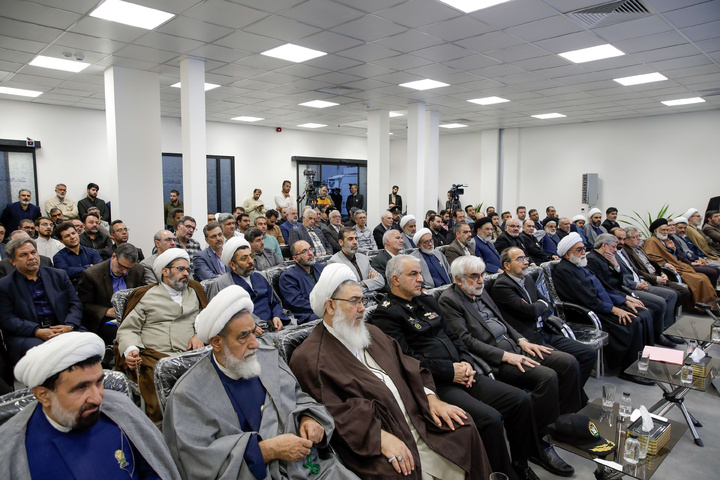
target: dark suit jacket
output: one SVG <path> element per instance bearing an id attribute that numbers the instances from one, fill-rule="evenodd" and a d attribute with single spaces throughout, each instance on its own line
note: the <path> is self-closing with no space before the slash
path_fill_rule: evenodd
<path id="1" fill-rule="evenodd" d="M 583 306 L 599 314 L 609 314 L 616 303 L 619 305 L 625 301 L 624 296 L 621 300 L 615 293 L 607 292 L 613 302 L 609 304 L 603 301 L 590 279 L 585 277 L 581 269 L 573 264 L 568 260 L 563 258 L 553 269 L 553 276 L 554 282 L 558 296 L 563 300 Z"/>
<path id="2" fill-rule="evenodd" d="M 482 259 L 486 265 L 486 271 L 491 274 L 493 273 L 497 273 L 499 269 L 502 269 L 502 266 L 499 253 L 493 244 L 488 244 L 482 241 L 479 237 L 475 237 L 475 255 Z"/>
<path id="3" fill-rule="evenodd" d="M 25 277 L 16 271 L 0 280 L 0 328 L 6 336 L 33 337 L 35 332 L 39 327 L 39 321 L 34 304 L 25 283 Z M 40 267 L 38 275 L 42 281 L 50 304 L 60 324 L 70 325 L 77 329 L 82 325 L 82 305 L 66 272 L 55 268 Z"/>
<path id="4" fill-rule="evenodd" d="M 538 291 L 535 283 L 530 276 L 524 276 L 524 284 L 530 298 L 528 299 L 518 283 L 505 272 L 497 277 L 490 291 L 490 295 L 498 307 L 506 321 L 531 342 L 536 343 L 537 321 L 538 317 L 548 318 L 553 312 L 550 301 Z"/>
<path id="5" fill-rule="evenodd" d="M 309 243 L 312 248 L 314 244 L 309 234 L 307 228 L 303 225 L 301 225 L 296 228 L 291 230 L 289 234 L 289 241 L 288 246 L 300 240 L 303 240 Z M 321 230 L 317 226 L 313 226 L 313 230 L 318 237 L 326 250 L 326 255 L 332 254 L 332 247 L 325 237 Z M 318 256 L 318 252 L 314 253 Z"/>
<path id="6" fill-rule="evenodd" d="M 605 219 L 602 223 L 601 226 L 605 228 L 606 229 L 609 234 L 613 228 L 618 228 L 621 226 L 615 221 L 610 221 L 609 219 Z"/>
<path id="7" fill-rule="evenodd" d="M 530 258 L 530 262 L 539 265 L 544 262 L 552 260 L 552 254 L 543 251 L 542 247 L 535 237 L 533 235 L 529 235 L 522 231 L 519 235 L 526 253 Z"/>
<path id="8" fill-rule="evenodd" d="M 0 261 L 0 278 L 8 275 L 12 273 L 16 270 L 14 266 L 11 262 L 9 258 Z M 48 257 L 40 255 L 40 267 L 53 267 L 52 260 Z"/>
<path id="9" fill-rule="evenodd" d="M 386 231 L 385 227 L 380 222 L 373 230 L 373 237 L 377 246 L 377 249 L 380 250 L 384 249 L 384 245 L 382 239 Z M 394 229 L 402 233 L 402 231 L 394 222 L 389 229 L 391 230 Z"/>
<path id="10" fill-rule="evenodd" d="M 225 265 L 222 271 L 218 269 L 217 263 L 213 257 L 217 255 L 215 253 L 209 246 L 207 248 L 193 255 L 193 278 L 197 281 L 201 281 L 207 279 L 214 279 L 230 270 Z"/>
<path id="11" fill-rule="evenodd" d="M 624 246 L 623 251 L 635 268 L 640 276 L 645 280 L 652 285 L 657 285 L 657 276 L 650 272 L 640 258 L 631 247 Z M 661 266 L 652 260 L 650 262 L 656 270 L 656 272 L 661 272 Z"/>
<path id="12" fill-rule="evenodd" d="M 329 225 L 323 225 L 321 229 L 322 232 L 329 244 L 331 245 L 333 253 L 337 253 L 341 250 L 341 246 L 339 244 L 338 237 L 338 233 L 335 228 Z"/>
<path id="13" fill-rule="evenodd" d="M 357 195 L 353 196 L 354 195 L 349 195 L 346 200 L 346 207 L 348 214 L 350 214 L 351 208 L 355 207 L 359 209 L 364 209 L 364 196 L 358 193 Z"/>
<path id="14" fill-rule="evenodd" d="M 497 368 L 500 364 L 505 351 L 497 346 L 496 339 L 482 317 L 473 304 L 473 301 L 457 284 L 453 284 L 451 288 L 444 291 L 439 298 L 439 303 L 449 327 L 463 342 L 469 351 L 479 356 L 491 366 Z M 479 297 L 494 314 L 497 320 L 505 325 L 509 337 L 516 343 L 522 336 L 509 324 L 503 319 L 499 309 L 485 290 Z M 519 350 L 512 353 L 519 353 Z"/>
<path id="15" fill-rule="evenodd" d="M 78 296 L 83 305 L 83 325 L 88 331 L 97 332 L 106 316 L 107 310 L 112 307 L 111 300 L 113 290 L 110 266 L 111 260 L 106 260 L 85 270 L 82 274 L 78 287 Z M 139 262 L 126 274 L 125 281 L 127 288 L 133 288 L 144 285 L 144 268 Z"/>
<path id="16" fill-rule="evenodd" d="M 519 248 L 525 252 L 526 256 L 529 254 L 527 252 L 520 236 L 516 237 L 511 237 L 506 231 L 496 239 L 494 246 L 500 255 L 506 248 L 515 247 Z"/>
<path id="17" fill-rule="evenodd" d="M 617 272 L 606 258 L 595 250 L 591 250 L 587 255 L 588 267 L 595 275 L 599 279 L 606 291 L 612 290 L 624 295 L 627 293 L 623 291 L 623 276 L 621 272 Z"/>
<path id="18" fill-rule="evenodd" d="M 115 243 L 111 243 L 113 244 L 109 247 L 99 250 L 98 251 L 102 259 L 105 260 L 110 259 L 117 249 L 117 245 Z M 138 258 L 138 262 L 142 262 L 145 258 L 144 254 L 141 248 L 137 248 Z"/>
<path id="19" fill-rule="evenodd" d="M 389 283 L 386 278 L 386 270 L 387 264 L 392 257 L 388 251 L 382 248 L 377 254 L 370 258 L 370 263 L 371 267 L 375 269 L 382 277 L 386 279 L 384 287 L 380 291 L 388 293 L 390 292 L 390 287 Z"/>
<path id="20" fill-rule="evenodd" d="M 451 264 L 457 258 L 466 255 L 460 243 L 455 239 L 449 245 L 447 249 L 443 253 L 445 254 L 447 261 Z M 468 251 L 472 254 L 473 252 L 468 247 Z"/>
<path id="21" fill-rule="evenodd" d="M 403 207 L 403 203 L 401 195 L 397 194 L 399 195 L 396 195 L 396 200 L 394 204 L 394 205 L 400 207 L 401 211 Z M 388 206 L 392 201 L 392 194 L 389 194 L 388 199 Z"/>

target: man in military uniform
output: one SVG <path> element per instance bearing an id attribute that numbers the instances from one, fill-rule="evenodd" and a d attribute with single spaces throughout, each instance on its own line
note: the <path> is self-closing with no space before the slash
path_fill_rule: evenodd
<path id="1" fill-rule="evenodd" d="M 538 440 L 530 395 L 522 390 L 476 373 L 472 364 L 473 358 L 461 340 L 448 327 L 437 302 L 432 296 L 420 295 L 423 282 L 420 263 L 417 258 L 407 255 L 397 255 L 389 261 L 386 268 L 386 277 L 392 291 L 385 300 L 379 305 L 371 317 L 371 322 L 397 341 L 405 354 L 416 358 L 433 376 L 439 397 L 449 403 L 459 406 L 472 416 L 485 445 L 493 470 L 503 472 L 511 478 L 529 479 L 533 480 L 538 478 L 527 463 L 528 458 L 556 474 L 558 469 L 553 467 L 564 463 L 555 452 L 541 449 Z M 503 437 L 503 420 L 512 456 L 512 465 L 504 443 L 496 440 Z M 571 467 L 565 475 L 572 475 L 573 471 Z"/>

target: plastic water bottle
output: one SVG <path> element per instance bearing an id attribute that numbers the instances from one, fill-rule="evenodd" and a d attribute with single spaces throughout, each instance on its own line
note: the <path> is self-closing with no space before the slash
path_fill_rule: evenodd
<path id="1" fill-rule="evenodd" d="M 687 359 L 684 364 L 681 370 L 681 382 L 684 386 L 688 386 L 692 384 L 693 380 L 693 374 L 692 363 L 690 359 Z"/>
<path id="2" fill-rule="evenodd" d="M 635 465 L 639 462 L 640 452 L 640 443 L 637 434 L 633 432 L 630 432 L 630 436 L 626 439 L 624 447 L 623 458 L 626 463 L 630 465 Z"/>
<path id="3" fill-rule="evenodd" d="M 630 416 L 632 412 L 632 405 L 631 396 L 629 392 L 623 392 L 622 396 L 619 403 L 619 416 L 621 421 L 627 420 Z"/>

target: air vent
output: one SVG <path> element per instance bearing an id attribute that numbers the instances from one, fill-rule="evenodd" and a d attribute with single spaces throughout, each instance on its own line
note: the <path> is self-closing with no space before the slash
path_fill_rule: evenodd
<path id="1" fill-rule="evenodd" d="M 567 16 L 583 26 L 589 28 L 594 28 L 634 20 L 652 15 L 649 9 L 643 3 L 638 0 L 622 0 L 603 4 L 568 13 Z"/>
<path id="2" fill-rule="evenodd" d="M 317 92 L 334 95 L 347 95 L 352 93 L 356 93 L 361 91 L 360 89 L 342 86 L 332 86 L 330 87 L 326 87 L 315 90 Z"/>
<path id="3" fill-rule="evenodd" d="M 701 97 L 716 96 L 720 96 L 720 88 L 714 88 L 716 89 L 701 90 L 695 92 Z"/>

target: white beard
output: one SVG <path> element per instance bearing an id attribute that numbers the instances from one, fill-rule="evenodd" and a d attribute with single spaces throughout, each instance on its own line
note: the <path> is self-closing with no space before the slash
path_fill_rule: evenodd
<path id="1" fill-rule="evenodd" d="M 484 289 L 484 284 L 477 285 L 473 287 L 469 287 L 463 280 L 463 282 L 460 286 L 463 291 L 464 291 L 469 295 L 475 296 L 479 296 L 483 293 Z"/>
<path id="2" fill-rule="evenodd" d="M 581 257 L 577 257 L 571 254 L 569 258 L 569 261 L 575 265 L 579 267 L 586 267 L 587 265 L 587 259 L 585 254 Z"/>
<path id="3" fill-rule="evenodd" d="M 429 255 L 432 254 L 434 249 L 428 249 L 421 247 L 420 246 L 420 250 L 424 253 Z"/>
<path id="4" fill-rule="evenodd" d="M 352 325 L 352 321 L 347 319 L 342 311 L 338 310 L 333 316 L 333 328 L 341 340 L 351 348 L 359 350 L 363 350 L 367 348 L 371 345 L 371 336 L 364 322 L 362 322 L 356 327 Z"/>
<path id="5" fill-rule="evenodd" d="M 256 356 L 252 354 L 257 353 L 257 349 L 247 350 L 243 359 L 238 359 L 234 356 L 232 354 L 225 344 L 221 357 L 221 361 L 224 367 L 230 371 L 236 376 L 242 379 L 248 379 L 256 377 L 261 373 L 261 366 Z"/>
<path id="6" fill-rule="evenodd" d="M 667 240 L 668 236 L 669 235 L 665 235 L 657 233 L 656 236 L 658 239 L 663 241 Z"/>

